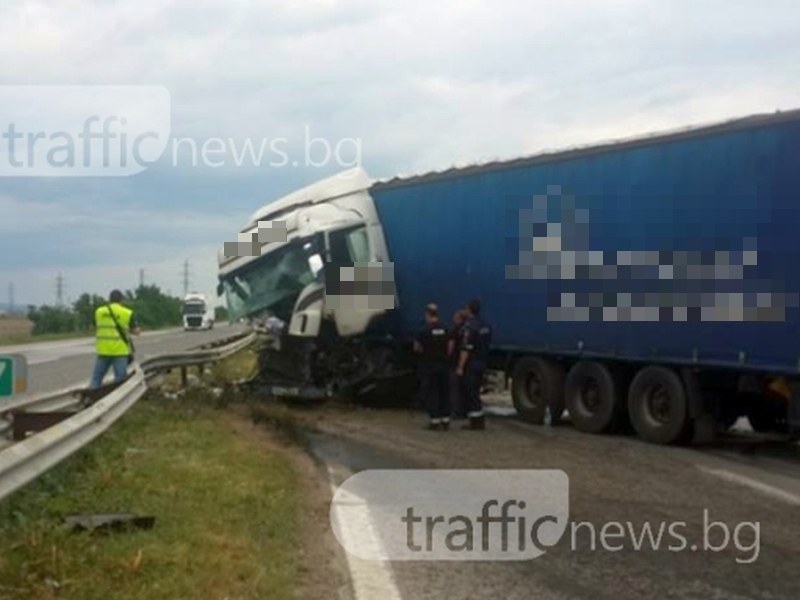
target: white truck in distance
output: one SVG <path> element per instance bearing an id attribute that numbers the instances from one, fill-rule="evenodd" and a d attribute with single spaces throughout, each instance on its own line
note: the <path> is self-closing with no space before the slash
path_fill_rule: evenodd
<path id="1" fill-rule="evenodd" d="M 183 301 L 182 312 L 183 327 L 185 331 L 196 330 L 213 329 L 214 323 L 214 309 L 209 304 L 205 295 L 196 293 L 191 293 L 186 295 Z"/>

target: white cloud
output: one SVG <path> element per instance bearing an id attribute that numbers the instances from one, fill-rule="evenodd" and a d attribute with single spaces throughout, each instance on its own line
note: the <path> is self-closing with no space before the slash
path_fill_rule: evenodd
<path id="1" fill-rule="evenodd" d="M 376 176 L 422 171 L 687 125 L 795 106 L 800 93 L 800 7 L 795 0 L 773 0 L 769 5 L 737 0 L 504 0 L 320 0 L 299 2 L 294 0 L 152 0 L 133 3 L 62 0 L 58 3 L 24 0 L 0 6 L 0 83 L 108 83 L 165 85 L 172 93 L 172 131 L 177 137 L 286 137 L 299 145 L 306 124 L 319 135 L 362 138 L 365 161 Z M 136 258 L 119 267 L 135 272 L 141 262 L 173 261 L 162 255 L 179 247 L 214 247 L 232 236 L 249 213 L 302 178 L 298 171 L 256 172 L 245 186 L 241 172 L 216 172 L 212 181 L 184 168 L 154 177 L 66 184 L 51 197 L 40 196 L 33 183 L 15 182 L 16 205 L 4 205 L 11 217 L 0 222 L 6 232 L 37 222 L 77 231 L 106 231 L 103 238 L 76 239 L 77 249 L 51 248 L 53 257 L 80 252 L 92 256 L 123 243 Z M 238 193 L 253 203 L 244 210 L 229 206 Z M 139 231 L 148 242 L 137 249 L 130 233 Z M 164 202 L 166 186 L 182 204 Z M 122 217 L 104 220 L 106 210 Z M 205 197 L 205 208 L 192 200 Z"/>

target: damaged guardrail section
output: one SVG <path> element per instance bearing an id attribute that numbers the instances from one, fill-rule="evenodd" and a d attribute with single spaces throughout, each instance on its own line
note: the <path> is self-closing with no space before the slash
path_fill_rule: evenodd
<path id="1" fill-rule="evenodd" d="M 0 450 L 0 500 L 36 478 L 89 443 L 104 432 L 136 402 L 147 391 L 147 379 L 160 372 L 219 361 L 247 347 L 255 340 L 254 333 L 250 332 L 223 341 L 220 345 L 179 353 L 159 355 L 146 360 L 136 367 L 126 380 L 86 407 L 80 409 L 87 393 L 81 388 L 66 389 L 34 397 L 19 399 L 4 407 L 2 417 L 24 411 L 45 415 L 70 410 L 76 411 L 61 421 Z M 0 436 L 7 436 L 13 427 L 9 419 L 0 419 Z"/>
<path id="2" fill-rule="evenodd" d="M 31 481 L 87 444 L 105 431 L 141 397 L 147 389 L 142 369 L 137 368 L 133 375 L 107 395 L 89 407 L 78 412 L 73 416 L 26 439 L 11 446 L 0 452 L 0 498 L 4 497 Z"/>

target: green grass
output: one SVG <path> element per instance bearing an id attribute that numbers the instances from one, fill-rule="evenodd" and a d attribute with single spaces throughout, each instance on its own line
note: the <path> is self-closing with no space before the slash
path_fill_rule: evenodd
<path id="1" fill-rule="evenodd" d="M 292 598 L 298 577 L 299 525 L 298 481 L 287 456 L 272 451 L 253 435 L 244 435 L 231 416 L 185 397 L 181 402 L 142 400 L 101 439 L 27 488 L 0 503 L 0 599 L 64 598 L 73 599 L 204 599 Z M 74 533 L 60 522 L 65 514 L 120 511 L 156 516 L 154 529 L 100 534 Z"/>
<path id="2" fill-rule="evenodd" d="M 258 360 L 257 352 L 250 348 L 235 353 L 223 361 L 216 363 L 211 366 L 210 373 L 211 381 L 217 384 L 224 382 L 230 382 L 248 378 L 254 374 L 257 368 Z"/>

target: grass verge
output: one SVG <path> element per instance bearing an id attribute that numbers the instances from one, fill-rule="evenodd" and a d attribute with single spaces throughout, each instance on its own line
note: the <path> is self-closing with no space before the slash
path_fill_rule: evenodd
<path id="1" fill-rule="evenodd" d="M 99 440 L 22 491 L 0 503 L 0 598 L 155 599 L 293 598 L 298 575 L 300 510 L 298 478 L 289 459 L 280 452 L 269 452 L 236 426 L 234 416 L 185 399 L 179 403 L 142 401 Z M 157 517 L 153 530 L 101 534 L 74 533 L 60 522 L 67 513 L 130 512 Z"/>
<path id="2" fill-rule="evenodd" d="M 217 363 L 213 363 L 199 370 L 195 367 L 186 367 L 191 388 L 201 384 L 215 388 L 225 388 L 230 384 L 248 378 L 253 375 L 257 367 L 257 353 L 250 348 L 246 348 Z M 158 384 L 159 388 L 169 393 L 179 391 L 183 389 L 181 381 L 181 370 L 177 368 L 160 377 Z M 217 405 L 221 407 L 227 402 L 222 402 Z"/>

